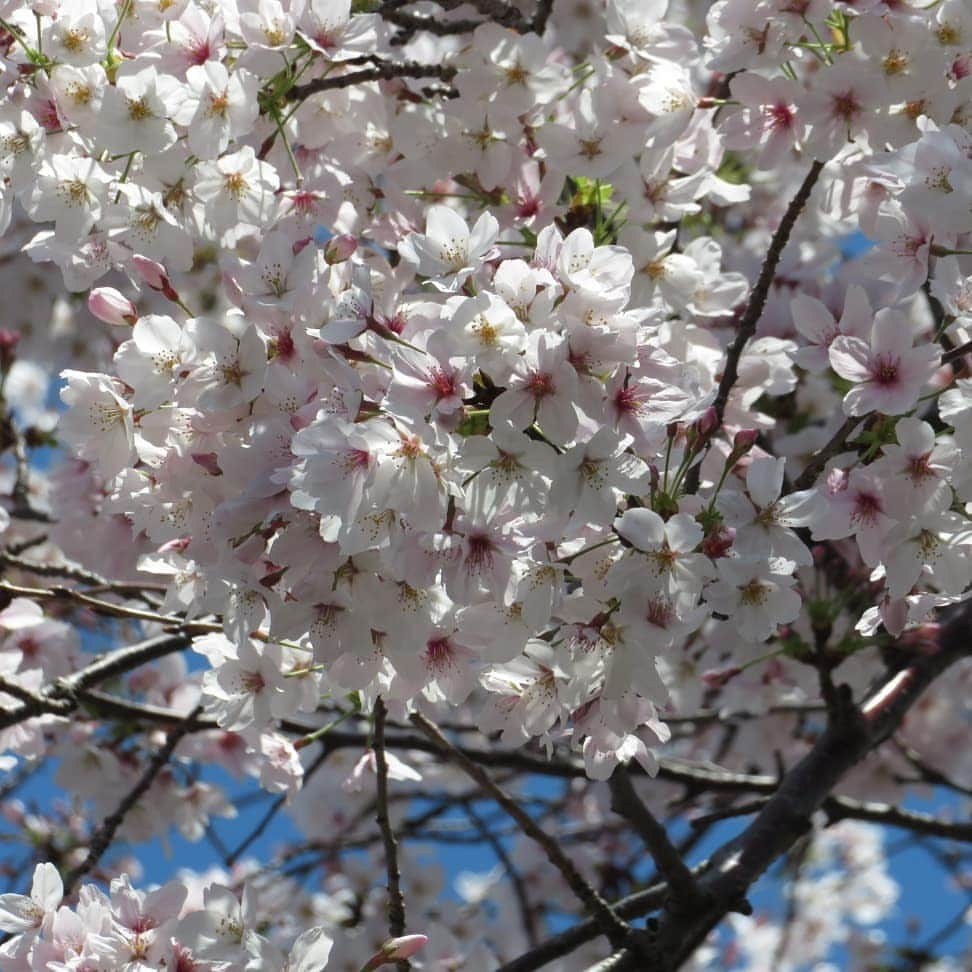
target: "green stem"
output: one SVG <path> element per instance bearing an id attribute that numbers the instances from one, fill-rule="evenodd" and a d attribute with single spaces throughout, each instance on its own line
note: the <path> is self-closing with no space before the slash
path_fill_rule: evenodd
<path id="1" fill-rule="evenodd" d="M 302 185 L 304 180 L 291 145 L 286 133 L 283 122 L 281 118 L 279 110 L 275 106 L 271 108 L 270 113 L 275 123 L 278 132 L 281 137 L 291 166 L 294 172 L 296 184 L 298 188 Z"/>
<path id="2" fill-rule="evenodd" d="M 588 546 L 580 550 L 573 554 L 556 559 L 555 563 L 562 563 L 568 565 L 581 556 L 611 544 L 618 543 L 620 539 L 616 536 L 611 536 Z"/>
<path id="3" fill-rule="evenodd" d="M 121 9 L 117 20 L 106 42 L 106 56 L 109 61 L 113 58 L 114 43 L 120 31 L 123 22 L 130 12 L 133 0 L 126 0 Z"/>
<path id="4" fill-rule="evenodd" d="M 126 182 L 130 172 L 137 150 L 127 154 L 127 160 L 119 181 L 120 185 Z M 115 199 L 114 201 L 116 205 L 118 204 L 122 195 L 120 189 L 116 193 Z"/>
<path id="5" fill-rule="evenodd" d="M 342 714 L 322 727 L 298 739 L 294 743 L 294 747 L 299 750 L 313 743 L 341 724 L 356 713 L 348 711 Z"/>

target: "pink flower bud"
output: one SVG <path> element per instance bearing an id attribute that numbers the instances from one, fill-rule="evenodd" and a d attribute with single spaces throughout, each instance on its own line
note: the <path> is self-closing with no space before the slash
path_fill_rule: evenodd
<path id="1" fill-rule="evenodd" d="M 192 453 L 191 457 L 194 462 L 205 470 L 212 476 L 218 476 L 222 475 L 222 471 L 218 464 L 218 457 L 214 451 L 209 453 Z"/>
<path id="2" fill-rule="evenodd" d="M 696 422 L 696 426 L 699 436 L 704 439 L 709 437 L 717 428 L 719 423 L 718 414 L 713 406 L 709 406 L 702 415 Z"/>
<path id="3" fill-rule="evenodd" d="M 411 934 L 388 940 L 382 947 L 388 960 L 400 960 L 409 958 L 428 942 L 428 937 L 422 934 Z"/>
<path id="4" fill-rule="evenodd" d="M 382 965 L 409 958 L 428 942 L 428 937 L 422 934 L 413 934 L 390 939 L 383 944 L 380 950 L 373 955 L 360 972 L 371 972 Z"/>
<path id="5" fill-rule="evenodd" d="M 0 368 L 4 371 L 8 370 L 14 362 L 16 353 L 16 349 L 20 339 L 20 332 L 5 329 L 0 329 Z"/>
<path id="6" fill-rule="evenodd" d="M 735 434 L 733 441 L 733 453 L 741 455 L 750 451 L 755 444 L 758 437 L 758 430 L 754 429 L 742 429 Z"/>
<path id="7" fill-rule="evenodd" d="M 134 325 L 138 318 L 136 307 L 131 301 L 114 288 L 106 287 L 99 287 L 91 291 L 88 298 L 88 307 L 93 316 L 106 323 L 116 326 L 127 326 Z"/>
<path id="8" fill-rule="evenodd" d="M 702 673 L 701 677 L 706 686 L 710 688 L 721 688 L 733 678 L 740 673 L 742 669 L 738 667 L 730 667 L 722 670 L 712 669 L 708 670 Z"/>
<path id="9" fill-rule="evenodd" d="M 176 303 L 179 299 L 178 293 L 173 288 L 165 268 L 162 264 L 139 255 L 134 255 L 131 260 L 135 270 L 144 283 L 152 289 L 162 293 L 170 300 Z"/>
<path id="10" fill-rule="evenodd" d="M 181 553 L 188 547 L 191 542 L 191 537 L 178 538 L 168 541 L 158 548 L 158 553 L 164 553 L 172 551 Z"/>
<path id="11" fill-rule="evenodd" d="M 346 261 L 356 251 L 358 244 L 357 239 L 348 233 L 333 237 L 327 242 L 324 253 L 326 262 L 330 265 Z"/>

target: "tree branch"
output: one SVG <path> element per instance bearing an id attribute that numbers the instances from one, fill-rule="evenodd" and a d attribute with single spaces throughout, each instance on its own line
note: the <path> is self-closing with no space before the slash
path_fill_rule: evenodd
<path id="1" fill-rule="evenodd" d="M 678 908 L 689 908 L 694 906 L 701 896 L 700 889 L 691 872 L 669 839 L 666 831 L 638 796 L 632 783 L 626 767 L 622 765 L 617 768 L 610 779 L 612 799 L 612 809 L 629 821 L 648 849 L 659 871 L 669 885 L 674 906 Z"/>
<path id="2" fill-rule="evenodd" d="M 744 898 L 752 884 L 809 828 L 811 815 L 825 804 L 834 786 L 845 774 L 893 733 L 913 704 L 943 671 L 972 652 L 972 607 L 966 606 L 941 629 L 937 651 L 919 658 L 902 670 L 889 674 L 859 709 L 848 706 L 832 721 L 811 750 L 788 774 L 749 827 L 739 836 L 725 845 L 713 856 L 713 865 L 699 883 L 711 902 L 691 912 L 670 913 L 661 923 L 649 954 L 659 972 L 676 969 L 688 958 L 716 925 Z M 636 956 L 627 950 L 617 968 L 643 968 L 644 956 Z"/>
<path id="3" fill-rule="evenodd" d="M 382 836 L 387 878 L 389 932 L 392 939 L 400 937 L 405 934 L 406 922 L 405 902 L 401 887 L 398 860 L 398 844 L 390 822 L 388 810 L 388 769 L 385 750 L 385 726 L 387 711 L 380 695 L 374 703 L 374 749 L 376 764 L 376 821 Z M 401 972 L 405 972 L 412 967 L 404 958 L 397 963 Z"/>
<path id="4" fill-rule="evenodd" d="M 183 723 L 170 730 L 164 744 L 153 756 L 136 784 L 121 801 L 115 811 L 106 818 L 90 840 L 88 852 L 81 864 L 71 870 L 64 878 L 64 895 L 69 897 L 79 880 L 93 869 L 107 850 L 127 815 L 151 786 L 174 752 L 178 744 L 188 731 L 189 722 L 201 711 L 198 706 Z"/>
<path id="5" fill-rule="evenodd" d="M 556 840 L 538 826 L 522 807 L 495 783 L 484 770 L 445 737 L 434 724 L 419 713 L 414 713 L 410 720 L 446 755 L 461 768 L 516 822 L 523 832 L 541 847 L 549 860 L 560 872 L 571 889 L 613 944 L 623 942 L 630 937 L 631 927 L 615 914 L 611 907 L 591 885 L 586 881 L 560 847 Z"/>
<path id="6" fill-rule="evenodd" d="M 530 946 L 535 947 L 538 942 L 537 936 L 536 919 L 523 878 L 510 857 L 500 838 L 488 826 L 469 800 L 463 809 L 477 830 L 480 838 L 489 844 L 499 862 L 505 870 L 511 882 L 519 907 L 524 933 Z"/>
<path id="7" fill-rule="evenodd" d="M 368 68 L 337 76 L 316 78 L 304 84 L 293 87 L 287 96 L 291 100 L 304 100 L 312 95 L 322 91 L 340 89 L 363 83 L 404 78 L 416 79 L 431 77 L 447 82 L 452 80 L 458 70 L 454 66 L 439 64 L 423 64 L 416 62 L 387 62 Z"/>
<path id="8" fill-rule="evenodd" d="M 721 425 L 730 393 L 738 378 L 738 365 L 745 346 L 753 336 L 765 306 L 780 259 L 800 214 L 806 204 L 824 166 L 823 162 L 815 160 L 794 197 L 790 202 L 779 225 L 773 235 L 759 275 L 739 324 L 734 341 L 728 351 L 726 361 L 713 405 L 717 418 L 717 428 Z"/>

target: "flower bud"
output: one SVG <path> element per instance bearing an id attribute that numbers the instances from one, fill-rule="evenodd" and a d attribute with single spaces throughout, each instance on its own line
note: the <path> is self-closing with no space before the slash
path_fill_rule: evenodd
<path id="1" fill-rule="evenodd" d="M 741 429 L 734 435 L 732 453 L 738 457 L 744 455 L 750 451 L 755 444 L 759 434 L 757 429 Z"/>
<path id="2" fill-rule="evenodd" d="M 138 318 L 136 307 L 131 301 L 114 288 L 106 287 L 99 287 L 91 291 L 88 297 L 88 307 L 93 316 L 106 323 L 116 326 L 127 326 L 134 325 Z"/>
<path id="3" fill-rule="evenodd" d="M 357 250 L 358 240 L 351 234 L 342 234 L 328 240 L 324 252 L 325 260 L 328 264 L 332 265 L 346 261 Z"/>
<path id="4" fill-rule="evenodd" d="M 218 456 L 214 451 L 207 453 L 191 453 L 192 460 L 210 475 L 215 476 L 219 476 L 223 474 L 218 462 Z"/>
<path id="5" fill-rule="evenodd" d="M 179 298 L 178 294 L 172 286 L 165 267 L 160 263 L 136 254 L 132 258 L 132 263 L 135 270 L 144 283 L 155 291 L 163 293 L 166 298 L 174 302 L 178 302 Z"/>
<path id="6" fill-rule="evenodd" d="M 702 544 L 702 552 L 714 560 L 727 556 L 732 546 L 735 536 L 735 530 L 721 523 L 705 537 Z"/>
<path id="7" fill-rule="evenodd" d="M 373 955 L 360 972 L 371 972 L 382 965 L 400 960 L 408 959 L 427 943 L 428 937 L 422 934 L 413 934 L 390 939 L 383 944 L 380 950 Z"/>
<path id="8" fill-rule="evenodd" d="M 702 673 L 701 677 L 706 686 L 710 688 L 721 688 L 742 671 L 738 665 L 723 669 L 711 669 Z"/>
<path id="9" fill-rule="evenodd" d="M 20 333 L 4 328 L 0 330 L 0 370 L 6 372 L 12 365 L 15 359 L 16 353 L 16 349 L 20 339 Z"/>
<path id="10" fill-rule="evenodd" d="M 695 424 L 700 439 L 707 439 L 717 428 L 719 424 L 718 414 L 713 406 L 709 406 Z"/>

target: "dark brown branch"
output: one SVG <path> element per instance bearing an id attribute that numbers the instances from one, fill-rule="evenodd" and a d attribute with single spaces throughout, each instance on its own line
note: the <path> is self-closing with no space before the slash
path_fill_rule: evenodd
<path id="1" fill-rule="evenodd" d="M 943 353 L 941 360 L 943 364 L 947 364 L 972 352 L 972 340 L 961 345 L 951 349 Z"/>
<path id="2" fill-rule="evenodd" d="M 612 799 L 612 809 L 627 820 L 639 835 L 650 853 L 660 874 L 666 879 L 671 891 L 672 903 L 675 907 L 686 908 L 694 906 L 702 894 L 690 870 L 668 837 L 667 832 L 641 800 L 634 788 L 626 767 L 622 765 L 617 768 L 610 779 Z"/>
<path id="3" fill-rule="evenodd" d="M 30 598 L 42 601 L 53 600 L 64 600 L 89 609 L 99 615 L 158 624 L 171 628 L 178 628 L 198 634 L 222 632 L 222 625 L 217 622 L 201 621 L 187 621 L 183 618 L 164 615 L 155 611 L 139 609 L 94 597 L 81 591 L 66 587 L 54 586 L 47 588 L 38 588 L 16 585 L 4 580 L 0 580 L 0 590 L 13 596 Z M 256 632 L 252 637 L 259 637 Z"/>
<path id="4" fill-rule="evenodd" d="M 599 937 L 604 932 L 595 919 L 587 919 L 546 940 L 536 947 L 501 967 L 497 972 L 532 972 L 559 958 L 569 954 L 582 945 Z M 668 885 L 657 884 L 619 900 L 611 905 L 615 914 L 627 920 L 641 917 L 661 907 L 668 893 Z"/>
<path id="5" fill-rule="evenodd" d="M 893 742 L 900 753 L 918 773 L 921 781 L 948 788 L 965 796 L 972 796 L 972 787 L 962 785 L 924 760 L 921 755 L 895 738 Z"/>
<path id="6" fill-rule="evenodd" d="M 810 489 L 829 460 L 843 451 L 844 446 L 859 424 L 866 420 L 870 423 L 878 416 L 872 412 L 864 415 L 848 417 L 835 433 L 829 442 L 819 450 L 794 482 L 794 490 Z M 972 351 L 972 340 L 961 346 L 945 352 L 941 357 L 941 363 L 946 364 Z"/>
<path id="7" fill-rule="evenodd" d="M 274 800 L 271 805 L 247 836 L 231 851 L 223 852 L 224 863 L 226 867 L 232 867 L 246 851 L 265 831 L 276 815 L 287 802 L 287 793 Z M 326 760 L 330 752 L 324 748 L 305 771 L 303 777 L 304 784 L 308 781 Z"/>
<path id="8" fill-rule="evenodd" d="M 116 582 L 110 581 L 94 572 L 88 570 L 77 564 L 67 562 L 61 563 L 48 563 L 20 557 L 8 549 L 0 552 L 0 565 L 6 565 L 40 577 L 57 577 L 101 588 L 105 592 L 116 593 L 121 595 L 140 596 L 145 593 L 164 594 L 168 589 L 165 585 Z"/>
<path id="9" fill-rule="evenodd" d="M 553 10 L 554 0 L 539 0 L 532 22 L 532 31 L 541 36 L 544 34 L 548 22 Z"/>
<path id="10" fill-rule="evenodd" d="M 972 651 L 972 608 L 966 606 L 941 629 L 938 651 L 918 658 L 905 669 L 889 674 L 858 710 L 848 705 L 839 718 L 833 718 L 813 748 L 785 777 L 758 816 L 742 834 L 725 845 L 713 857 L 712 866 L 699 883 L 709 902 L 691 912 L 670 913 L 662 920 L 648 956 L 625 952 L 619 968 L 643 968 L 647 957 L 660 972 L 679 968 L 718 923 L 744 900 L 752 884 L 809 829 L 812 814 L 825 805 L 835 785 L 849 770 L 880 745 L 898 728 L 910 708 L 939 675 Z"/>
<path id="11" fill-rule="evenodd" d="M 447 756 L 454 762 L 517 823 L 523 833 L 540 846 L 549 860 L 561 874 L 573 892 L 600 926 L 602 931 L 612 943 L 622 942 L 629 938 L 631 929 L 591 885 L 583 877 L 563 851 L 556 840 L 539 827 L 517 802 L 498 786 L 482 768 L 444 736 L 435 725 L 419 713 L 411 715 L 411 721 Z"/>
<path id="12" fill-rule="evenodd" d="M 795 481 L 794 490 L 803 490 L 812 487 L 820 473 L 824 468 L 829 460 L 843 451 L 845 444 L 862 420 L 862 417 L 849 417 L 839 428 L 828 443 L 816 453 Z"/>
<path id="13" fill-rule="evenodd" d="M 738 326 L 735 338 L 728 351 L 726 361 L 713 405 L 717 418 L 717 427 L 721 425 L 730 394 L 738 378 L 738 364 L 746 345 L 753 336 L 765 306 L 779 262 L 799 216 L 806 204 L 824 166 L 823 162 L 815 160 L 794 197 L 790 202 L 779 225 L 773 235 L 757 280 Z"/>
<path id="14" fill-rule="evenodd" d="M 531 23 L 524 19 L 520 11 L 505 0 L 439 0 L 441 6 L 448 10 L 463 6 L 468 3 L 474 7 L 478 13 L 491 22 L 499 24 L 521 33 L 529 32 L 532 28 Z"/>
<path id="15" fill-rule="evenodd" d="M 738 804 L 726 807 L 701 815 L 693 817 L 689 820 L 689 826 L 694 830 L 705 828 L 716 822 L 726 819 L 754 814 L 760 811 L 766 804 L 768 798 L 760 798 L 742 804 Z"/>
<path id="16" fill-rule="evenodd" d="M 400 46 L 405 43 L 416 33 L 420 31 L 426 31 L 437 36 L 443 36 L 470 33 L 480 26 L 484 21 L 465 18 L 453 20 L 445 20 L 430 16 L 408 13 L 400 11 L 394 11 L 388 13 L 382 12 L 383 18 L 399 28 L 399 34 L 392 42 L 395 46 Z"/>
<path id="17" fill-rule="evenodd" d="M 78 881 L 94 868 L 109 847 L 127 815 L 149 789 L 174 752 L 178 744 L 188 731 L 188 723 L 200 712 L 198 707 L 183 724 L 175 726 L 168 734 L 165 743 L 152 757 L 136 784 L 121 801 L 115 811 L 107 817 L 91 838 L 86 858 L 64 877 L 64 896 L 70 896 Z"/>
<path id="18" fill-rule="evenodd" d="M 418 79 L 432 77 L 449 83 L 455 75 L 457 70 L 454 66 L 439 64 L 423 64 L 416 62 L 389 62 L 342 75 L 318 78 L 292 88 L 287 96 L 292 100 L 304 100 L 312 95 L 322 91 L 340 89 L 364 83 L 402 78 Z"/>
<path id="19" fill-rule="evenodd" d="M 824 801 L 822 807 L 831 823 L 844 819 L 857 819 L 908 830 L 912 832 L 963 842 L 972 842 L 972 822 L 944 820 L 927 813 L 907 810 L 887 804 L 868 801 L 860 801 L 841 796 L 835 796 Z"/>
<path id="20" fill-rule="evenodd" d="M 116 676 L 132 670 L 146 663 L 184 649 L 189 644 L 189 637 L 181 633 L 164 635 L 116 650 L 96 660 L 72 675 L 59 680 L 37 693 L 29 700 L 24 698 L 21 705 L 10 709 L 0 710 L 0 729 L 8 728 L 30 718 L 46 714 L 66 715 L 78 708 L 85 690 Z"/>
<path id="21" fill-rule="evenodd" d="M 380 695 L 374 703 L 374 749 L 376 765 L 376 821 L 382 837 L 387 877 L 389 931 L 391 939 L 404 936 L 406 925 L 405 899 L 401 889 L 401 881 L 398 860 L 398 844 L 389 818 L 388 805 L 388 769 L 385 748 L 385 726 L 387 711 Z M 407 960 L 401 960 L 397 963 L 401 972 L 405 972 L 412 967 Z"/>

